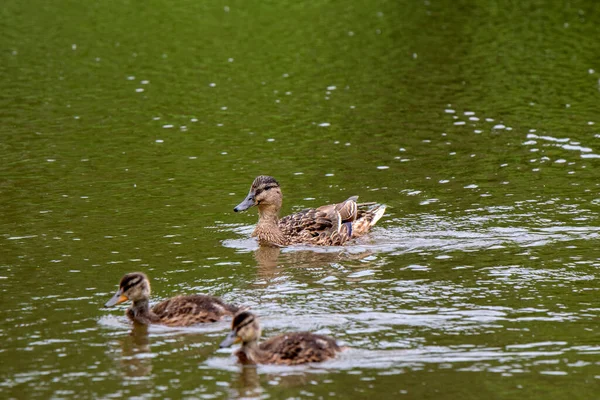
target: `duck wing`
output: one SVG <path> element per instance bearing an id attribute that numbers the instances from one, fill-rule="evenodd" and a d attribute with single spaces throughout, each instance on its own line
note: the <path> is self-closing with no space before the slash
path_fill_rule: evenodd
<path id="1" fill-rule="evenodd" d="M 220 299 L 216 297 L 205 295 L 190 295 L 186 296 L 177 296 L 166 300 L 157 304 L 152 308 L 152 312 L 158 316 L 160 320 L 159 323 L 171 326 L 187 326 L 199 323 L 214 322 L 218 321 L 225 316 L 233 315 L 240 310 L 240 307 L 225 303 Z"/>
<path id="2" fill-rule="evenodd" d="M 265 359 L 261 360 L 262 363 L 270 363 L 290 365 L 294 365 L 313 362 L 321 362 L 334 357 L 341 349 L 334 339 L 326 336 L 314 334 L 309 332 L 298 332 L 294 333 L 288 333 L 274 337 L 260 344 L 260 349 L 265 353 Z"/>
<path id="3" fill-rule="evenodd" d="M 358 208 L 356 201 L 359 196 L 352 196 L 343 202 L 335 204 L 327 205 L 314 209 L 306 209 L 296 213 L 286 216 L 279 221 L 279 225 L 285 235 L 294 236 L 316 237 L 320 236 L 324 233 L 329 234 L 340 234 L 343 229 L 343 225 L 347 222 L 352 222 L 357 218 Z"/>
<path id="4" fill-rule="evenodd" d="M 329 231 L 335 226 L 337 226 L 339 217 L 335 214 L 338 214 L 326 209 L 325 210 L 318 208 L 320 209 L 306 209 L 296 213 L 292 214 L 280 219 L 279 225 L 286 235 L 298 235 L 304 232 L 309 232 L 311 236 L 317 236 L 320 232 Z"/>
<path id="5" fill-rule="evenodd" d="M 333 205 L 335 210 L 339 213 L 341 218 L 342 222 L 350 222 L 355 220 L 357 216 L 358 209 L 357 202 L 358 196 L 352 196 L 343 202 Z"/>

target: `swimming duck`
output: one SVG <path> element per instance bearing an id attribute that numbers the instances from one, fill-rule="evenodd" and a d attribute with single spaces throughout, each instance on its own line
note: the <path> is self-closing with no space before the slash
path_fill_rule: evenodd
<path id="1" fill-rule="evenodd" d="M 244 211 L 253 206 L 258 206 L 259 218 L 258 223 L 252 235 L 257 238 L 260 245 L 283 246 L 299 243 L 327 246 L 342 245 L 351 239 L 364 235 L 382 216 L 386 209 L 385 205 L 370 203 L 357 204 L 358 196 L 353 196 L 341 203 L 322 206 L 318 208 L 306 209 L 279 219 L 279 214 L 282 204 L 282 193 L 278 182 L 272 176 L 258 176 L 254 181 L 246 198 L 234 208 L 235 212 Z"/>
<path id="2" fill-rule="evenodd" d="M 126 274 L 121 280 L 118 291 L 104 306 L 109 307 L 131 300 L 133 304 L 125 313 L 131 321 L 143 324 L 161 324 L 169 326 L 188 326 L 198 323 L 215 322 L 228 315 L 232 316 L 243 308 L 224 303 L 220 298 L 206 295 L 197 295 L 177 296 L 159 303 L 150 308 L 149 304 L 150 288 L 150 283 L 146 275 L 140 272 Z"/>
<path id="3" fill-rule="evenodd" d="M 300 332 L 288 333 L 273 337 L 262 343 L 258 343 L 261 334 L 261 330 L 258 319 L 255 315 L 247 311 L 243 311 L 235 315 L 232 324 L 232 330 L 220 345 L 221 348 L 228 347 L 236 343 L 242 342 L 241 348 L 234 353 L 241 364 L 271 364 L 294 365 L 313 362 L 321 362 L 335 357 L 336 353 L 345 349 L 339 346 L 334 339 L 323 335 L 319 335 L 308 332 Z"/>

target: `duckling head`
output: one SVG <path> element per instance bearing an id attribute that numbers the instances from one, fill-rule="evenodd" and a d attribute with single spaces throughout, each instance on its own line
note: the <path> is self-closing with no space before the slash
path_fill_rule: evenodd
<path id="1" fill-rule="evenodd" d="M 242 311 L 235 315 L 232 324 L 232 330 L 220 345 L 220 348 L 230 347 L 233 344 L 241 342 L 245 344 L 258 341 L 261 335 L 261 330 L 258 319 L 255 315 L 247 311 Z"/>
<path id="2" fill-rule="evenodd" d="M 234 208 L 234 212 L 244 211 L 253 206 L 259 206 L 259 209 L 263 207 L 274 207 L 278 209 L 281 208 L 282 202 L 282 193 L 278 182 L 273 177 L 261 175 L 257 177 L 254 181 L 246 198 Z"/>
<path id="3" fill-rule="evenodd" d="M 141 300 L 148 300 L 150 293 L 150 283 L 146 275 L 140 272 L 136 272 L 127 274 L 121 279 L 118 290 L 115 294 L 109 301 L 105 303 L 105 307 L 110 307 L 124 302 L 130 300 L 134 303 Z"/>

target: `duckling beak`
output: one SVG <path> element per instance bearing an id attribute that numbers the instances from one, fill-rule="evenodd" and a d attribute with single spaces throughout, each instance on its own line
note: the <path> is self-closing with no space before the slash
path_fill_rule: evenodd
<path id="1" fill-rule="evenodd" d="M 247 210 L 248 209 L 255 205 L 254 193 L 251 190 L 250 192 L 244 200 L 234 208 L 234 212 L 238 212 Z"/>
<path id="2" fill-rule="evenodd" d="M 105 303 L 105 307 L 110 307 L 124 302 L 128 300 L 128 297 L 122 293 L 121 289 L 119 289 L 111 299 Z"/>
<path id="3" fill-rule="evenodd" d="M 227 336 L 221 343 L 219 347 L 224 348 L 229 347 L 234 344 L 240 342 L 241 339 L 237 336 L 236 332 L 232 330 Z"/>

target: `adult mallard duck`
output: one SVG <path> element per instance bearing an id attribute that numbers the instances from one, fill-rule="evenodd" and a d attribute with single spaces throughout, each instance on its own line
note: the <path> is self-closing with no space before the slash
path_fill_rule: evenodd
<path id="1" fill-rule="evenodd" d="M 273 364 L 294 365 L 313 362 L 321 362 L 335 357 L 336 353 L 341 351 L 345 348 L 339 346 L 334 339 L 323 335 L 319 335 L 308 332 L 300 332 L 288 333 L 273 337 L 262 343 L 258 343 L 261 334 L 261 330 L 258 319 L 255 315 L 247 311 L 242 311 L 235 316 L 232 323 L 232 330 L 220 345 L 221 348 L 229 347 L 235 343 L 242 343 L 241 348 L 234 353 L 241 364 Z"/>
<path id="2" fill-rule="evenodd" d="M 272 176 L 258 176 L 254 181 L 246 198 L 234 208 L 235 212 L 244 211 L 253 206 L 258 206 L 259 218 L 258 223 L 252 235 L 256 237 L 261 245 L 282 246 L 299 243 L 327 246 L 342 245 L 351 239 L 365 234 L 381 217 L 385 211 L 385 205 L 370 203 L 357 204 L 357 196 L 353 196 L 341 203 L 322 206 L 318 208 L 306 209 L 279 219 L 279 214 L 282 204 L 282 193 L 278 182 Z"/>
<path id="3" fill-rule="evenodd" d="M 206 295 L 197 295 L 177 296 L 161 302 L 150 308 L 149 304 L 150 288 L 150 283 L 146 275 L 140 272 L 126 274 L 121 280 L 118 291 L 104 306 L 109 307 L 131 300 L 133 304 L 125 313 L 131 321 L 143 324 L 161 324 L 169 326 L 188 326 L 198 323 L 215 322 L 228 315 L 232 316 L 243 308 L 224 303 L 220 298 Z"/>

